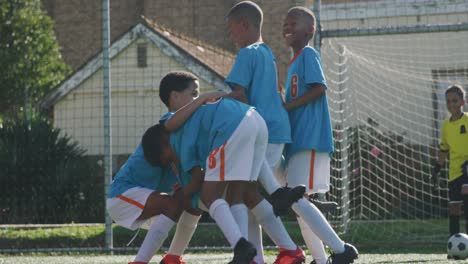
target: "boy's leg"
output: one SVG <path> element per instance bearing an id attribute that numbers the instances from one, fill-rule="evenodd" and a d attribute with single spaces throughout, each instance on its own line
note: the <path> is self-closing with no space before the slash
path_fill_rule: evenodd
<path id="1" fill-rule="evenodd" d="M 254 245 L 257 251 L 257 255 L 254 258 L 254 262 L 257 264 L 264 264 L 265 260 L 263 252 L 262 227 L 261 229 L 261 227 L 254 216 L 251 211 L 249 211 L 248 220 L 248 238 L 250 242 Z"/>
<path id="2" fill-rule="evenodd" d="M 137 254 L 133 262 L 141 262 L 148 263 L 156 252 L 161 246 L 167 237 L 170 230 L 175 224 L 175 221 L 169 218 L 162 214 L 160 214 L 151 225 L 148 231 L 142 244 L 139 249 Z"/>
<path id="3" fill-rule="evenodd" d="M 248 209 L 243 200 L 243 187 L 242 187 L 244 183 L 239 181 L 233 181 L 228 183 L 228 189 L 226 193 L 226 200 L 230 205 L 230 210 L 239 227 L 240 230 L 243 237 L 249 240 L 248 235 Z"/>
<path id="4" fill-rule="evenodd" d="M 329 190 L 330 166 L 330 159 L 327 153 L 317 153 L 312 150 L 308 150 L 299 152 L 293 155 L 288 162 L 287 175 L 287 182 L 292 186 L 296 186 L 302 184 L 306 186 L 306 192 L 309 194 L 316 193 L 320 191 L 324 192 Z M 314 259 L 318 263 L 325 263 L 326 259 L 326 253 L 322 243 L 319 238 L 310 228 L 306 221 L 298 215 L 297 219 L 305 242 Z M 344 242 L 340 250 L 340 251 L 344 250 Z M 323 216 L 322 220 L 326 220 Z"/>
<path id="5" fill-rule="evenodd" d="M 266 148 L 265 158 L 260 169 L 258 180 L 270 196 L 272 205 L 276 216 L 281 216 L 287 213 L 293 202 L 297 201 L 304 193 L 302 189 L 292 190 L 286 186 L 286 181 L 283 168 L 281 165 L 282 155 L 284 144 L 268 144 Z"/>
<path id="6" fill-rule="evenodd" d="M 307 247 L 309 250 L 316 264 L 325 264 L 327 261 L 327 257 L 324 246 L 321 240 L 314 234 L 306 223 L 300 217 L 296 217 L 303 237 Z"/>
<path id="7" fill-rule="evenodd" d="M 262 167 L 259 175 L 258 180 L 262 185 L 268 194 L 270 195 L 278 189 L 282 187 L 282 186 L 273 173 L 263 171 L 266 169 L 264 166 L 268 166 L 271 172 L 274 172 L 279 165 L 284 147 L 284 144 L 268 144 L 266 148 L 265 158 L 266 162 Z"/>
<path id="8" fill-rule="evenodd" d="M 329 177 L 330 163 L 328 154 L 320 153 L 316 153 L 312 151 L 300 152 L 291 157 L 288 163 L 288 171 L 287 176 L 289 185 L 294 186 L 305 183 L 310 192 L 321 192 L 328 191 L 329 185 Z M 341 240 L 317 207 L 304 198 L 301 198 L 298 202 L 294 203 L 292 207 L 296 213 L 309 227 L 311 231 L 333 250 L 332 259 L 332 263 L 348 263 L 357 258 L 358 252 L 352 245 L 346 244 Z M 294 171 L 297 169 L 301 169 L 301 171 Z M 303 171 L 305 167 L 308 171 Z M 310 164 L 307 166 L 304 164 Z"/>
<path id="9" fill-rule="evenodd" d="M 146 219 L 155 215 L 158 215 L 154 222 L 152 223 L 136 256 L 134 261 L 148 263 L 167 237 L 168 233 L 180 216 L 182 210 L 178 206 L 174 199 L 167 195 L 162 195 L 158 193 L 152 193 L 148 198 L 139 220 Z"/>
<path id="10" fill-rule="evenodd" d="M 231 212 L 228 204 L 225 200 L 221 198 L 223 194 L 224 190 L 226 186 L 226 182 L 205 181 L 202 187 L 201 196 L 202 202 L 206 205 L 209 210 L 209 214 L 215 221 L 222 231 L 229 243 L 234 248 L 236 244 L 242 236 L 242 234 Z"/>
<path id="11" fill-rule="evenodd" d="M 201 211 L 195 210 L 191 211 L 192 212 L 184 211 L 178 221 L 175 234 L 171 242 L 167 255 L 182 256 L 190 241 L 196 229 L 197 224 L 201 217 Z"/>
<path id="12" fill-rule="evenodd" d="M 468 233 L 468 184 L 467 180 L 468 176 L 461 176 L 466 178 L 464 180 L 465 181 L 463 185 L 462 186 L 462 190 L 463 206 L 463 210 L 465 222 L 465 232 Z"/>
<path id="13" fill-rule="evenodd" d="M 336 253 L 341 253 L 345 250 L 344 246 L 345 244 L 338 236 L 318 209 L 306 199 L 302 198 L 298 202 L 294 203 L 292 207 L 294 211 L 298 214 L 314 233 L 327 245 Z"/>
<path id="14" fill-rule="evenodd" d="M 461 212 L 463 202 L 462 189 L 462 178 L 460 177 L 448 183 L 449 191 L 449 230 L 450 236 L 460 232 L 460 223 L 459 223 Z"/>
<path id="15" fill-rule="evenodd" d="M 277 257 L 276 263 L 282 263 L 283 261 L 287 261 L 287 263 L 302 263 L 305 259 L 302 249 L 295 244 L 290 237 L 280 219 L 274 214 L 272 206 L 268 202 L 268 201 L 262 198 L 258 192 L 255 185 L 249 184 L 246 195 L 246 203 L 251 209 L 252 214 L 256 217 L 257 222 L 261 224 L 265 231 L 274 242 L 280 249 L 280 253 Z"/>

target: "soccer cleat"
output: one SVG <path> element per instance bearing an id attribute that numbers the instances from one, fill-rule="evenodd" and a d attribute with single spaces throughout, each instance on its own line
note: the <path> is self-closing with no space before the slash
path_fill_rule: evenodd
<path id="1" fill-rule="evenodd" d="M 282 187 L 278 189 L 270 195 L 271 199 L 271 203 L 274 212 L 276 216 L 281 216 L 286 214 L 293 203 L 298 201 L 301 197 L 302 198 L 305 192 L 305 186 L 297 186 L 293 188 L 286 187 Z"/>
<path id="2" fill-rule="evenodd" d="M 252 262 L 257 253 L 256 248 L 248 241 L 244 238 L 241 238 L 236 244 L 234 248 L 234 256 L 232 260 L 229 264 L 248 264 Z"/>
<path id="3" fill-rule="evenodd" d="M 276 261 L 272 264 L 297 264 L 304 263 L 305 261 L 305 256 L 303 251 L 299 246 L 294 250 L 288 250 L 280 248 L 280 252 L 277 256 Z"/>
<path id="4" fill-rule="evenodd" d="M 345 251 L 342 253 L 334 253 L 328 258 L 327 263 L 328 264 L 343 264 L 354 263 L 354 260 L 358 258 L 358 252 L 356 248 L 352 245 L 347 243 L 345 245 Z"/>
<path id="5" fill-rule="evenodd" d="M 322 213 L 323 214 L 330 212 L 337 208 L 338 204 L 336 202 L 328 201 L 320 201 L 316 199 L 312 198 L 309 198 L 309 201 L 317 207 Z"/>
<path id="6" fill-rule="evenodd" d="M 298 201 L 299 199 L 303 198 L 306 191 L 306 189 L 305 185 L 299 185 L 292 188 L 291 189 L 291 196 L 290 198 L 292 202 L 291 203 L 291 204 Z"/>
<path id="7" fill-rule="evenodd" d="M 182 257 L 177 255 L 167 254 L 166 253 L 160 263 L 161 264 L 186 264 L 186 262 L 182 261 Z"/>

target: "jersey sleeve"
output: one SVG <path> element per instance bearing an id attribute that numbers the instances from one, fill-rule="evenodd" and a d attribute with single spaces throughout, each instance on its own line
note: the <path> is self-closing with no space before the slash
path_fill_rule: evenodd
<path id="1" fill-rule="evenodd" d="M 448 144 L 447 137 L 446 127 L 447 125 L 447 121 L 444 121 L 441 130 L 441 140 L 439 146 L 440 151 L 446 152 L 449 151 L 450 148 Z"/>
<path id="2" fill-rule="evenodd" d="M 171 117 L 176 113 L 174 112 L 169 112 L 165 114 L 160 118 L 159 123 L 159 124 L 163 124 Z"/>
<path id="3" fill-rule="evenodd" d="M 304 64 L 305 62 L 304 69 L 305 74 L 304 78 L 305 83 L 308 84 L 319 83 L 325 85 L 323 86 L 327 86 L 325 77 L 322 69 L 320 56 L 319 55 L 314 49 L 310 48 L 307 48 L 303 51 L 305 52 L 304 57 Z"/>
<path id="4" fill-rule="evenodd" d="M 243 48 L 239 52 L 236 58 L 233 66 L 228 76 L 225 81 L 229 86 L 232 90 L 236 85 L 239 85 L 247 89 L 248 89 L 252 81 L 253 73 L 253 55 L 249 49 Z"/>

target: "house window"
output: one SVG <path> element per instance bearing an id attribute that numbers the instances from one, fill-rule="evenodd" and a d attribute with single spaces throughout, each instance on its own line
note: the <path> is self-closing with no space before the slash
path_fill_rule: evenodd
<path id="1" fill-rule="evenodd" d="M 142 68 L 147 67 L 147 44 L 138 44 L 137 47 L 137 63 L 138 67 Z"/>

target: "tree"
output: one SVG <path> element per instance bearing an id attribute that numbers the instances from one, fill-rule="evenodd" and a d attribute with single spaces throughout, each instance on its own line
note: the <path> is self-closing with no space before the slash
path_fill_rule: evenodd
<path id="1" fill-rule="evenodd" d="M 28 115 L 32 105 L 36 104 L 41 98 L 64 78 L 70 69 L 62 60 L 58 45 L 53 30 L 53 21 L 41 8 L 41 0 L 1 0 L 0 6 L 0 115 L 9 115 L 18 116 L 22 107 Z"/>

